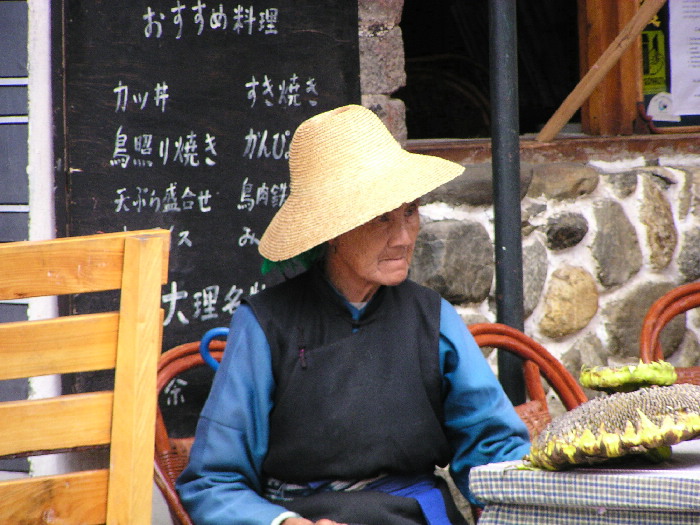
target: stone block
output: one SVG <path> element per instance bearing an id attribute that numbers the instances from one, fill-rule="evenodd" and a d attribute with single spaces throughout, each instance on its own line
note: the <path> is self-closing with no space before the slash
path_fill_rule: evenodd
<path id="1" fill-rule="evenodd" d="M 402 33 L 399 25 L 375 35 L 365 34 L 360 34 L 359 42 L 361 81 L 361 93 L 366 94 L 392 94 L 406 83 L 405 62 Z"/>

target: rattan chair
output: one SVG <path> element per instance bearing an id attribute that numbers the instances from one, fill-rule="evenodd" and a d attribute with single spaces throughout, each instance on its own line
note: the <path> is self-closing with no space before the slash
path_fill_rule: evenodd
<path id="1" fill-rule="evenodd" d="M 480 347 L 493 346 L 512 352 L 524 359 L 525 378 L 529 401 L 515 408 L 533 436 L 544 428 L 551 419 L 541 379 L 541 375 L 549 382 L 561 399 L 565 407 L 569 410 L 587 400 L 583 391 L 571 374 L 541 345 L 523 333 L 507 326 L 495 323 L 481 323 L 469 327 Z M 179 438 L 170 437 L 159 408 L 156 429 L 156 454 L 155 458 L 156 482 L 168 506 L 175 525 L 191 525 L 191 520 L 183 507 L 175 490 L 175 481 L 187 463 L 193 437 Z M 176 347 L 164 353 L 160 360 L 158 370 L 158 391 L 162 392 L 170 382 L 180 374 L 195 367 L 208 366 L 200 353 L 200 342 L 193 342 Z M 212 340 L 209 344 L 210 353 L 216 361 L 220 361 L 225 343 L 218 340 Z M 478 520 L 478 510 L 474 509 L 474 515 Z"/>
<path id="2" fill-rule="evenodd" d="M 696 307 L 700 306 L 700 282 L 695 282 L 676 287 L 660 297 L 650 307 L 643 320 L 640 336 L 640 358 L 643 362 L 647 363 L 664 359 L 663 350 L 660 344 L 660 335 L 664 327 L 676 316 Z M 677 383 L 689 383 L 700 385 L 700 366 L 692 367 L 677 367 L 676 371 L 678 375 Z"/>
<path id="3" fill-rule="evenodd" d="M 176 480 L 188 462 L 190 450 L 195 436 L 173 437 L 169 431 L 159 405 L 156 416 L 155 445 L 155 481 L 169 509 L 174 525 L 192 525 L 192 521 L 183 506 L 175 489 Z M 184 373 L 202 367 L 210 369 L 200 354 L 200 342 L 191 342 L 172 348 L 161 355 L 158 365 L 157 388 L 159 395 L 163 393 L 170 383 Z M 215 340 L 209 344 L 210 355 L 216 360 L 220 362 L 226 342 Z"/>
<path id="4" fill-rule="evenodd" d="M 523 404 L 516 406 L 516 410 L 527 426 L 533 438 L 552 420 L 541 380 L 542 376 L 554 390 L 568 411 L 588 400 L 578 382 L 564 366 L 544 347 L 521 331 L 500 323 L 481 323 L 471 325 L 469 329 L 480 347 L 496 347 L 512 353 L 523 359 L 523 365 L 525 384 L 529 400 Z"/>

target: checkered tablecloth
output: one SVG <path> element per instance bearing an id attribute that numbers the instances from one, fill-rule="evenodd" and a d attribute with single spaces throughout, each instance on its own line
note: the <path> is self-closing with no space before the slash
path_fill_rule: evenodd
<path id="1" fill-rule="evenodd" d="M 531 523 L 540 525 L 561 524 L 573 525 L 582 524 L 664 524 L 679 525 L 700 524 L 700 439 L 674 445 L 672 459 L 657 466 L 633 459 L 627 464 L 609 468 L 580 468 L 559 472 L 518 469 L 522 462 L 507 462 L 488 465 L 472 469 L 470 476 L 470 487 L 476 497 L 487 505 L 479 524 L 520 525 Z"/>

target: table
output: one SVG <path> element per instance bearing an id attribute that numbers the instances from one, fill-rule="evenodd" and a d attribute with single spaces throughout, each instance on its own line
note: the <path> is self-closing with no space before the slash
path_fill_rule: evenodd
<path id="1" fill-rule="evenodd" d="M 486 505 L 478 525 L 524 525 L 528 524 L 547 525 L 620 525 L 685 525 L 700 524 L 700 439 L 674 444 L 671 459 L 660 464 L 653 464 L 637 458 L 616 466 L 578 468 L 565 471 L 520 470 L 521 461 L 497 463 L 473 468 L 470 474 L 470 487 L 475 496 Z"/>

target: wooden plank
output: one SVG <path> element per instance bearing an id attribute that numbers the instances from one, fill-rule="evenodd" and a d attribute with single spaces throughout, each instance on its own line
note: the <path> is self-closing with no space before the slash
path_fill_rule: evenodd
<path id="1" fill-rule="evenodd" d="M 126 245 L 117 359 L 115 372 L 114 425 L 112 433 L 110 487 L 108 499 L 108 520 L 118 523 L 139 524 L 145 516 L 150 520 L 152 504 L 153 463 L 155 438 L 157 361 L 160 354 L 163 312 L 160 308 L 160 286 L 154 286 L 168 261 L 157 256 L 162 252 L 163 239 L 153 238 L 127 238 Z"/>
<path id="2" fill-rule="evenodd" d="M 0 380 L 97 370 L 111 369 L 115 367 L 117 334 L 119 314 L 114 312 L 66 317 L 42 321 L 16 322 L 0 324 Z"/>
<path id="3" fill-rule="evenodd" d="M 0 482 L 0 524 L 28 524 L 51 523 L 63 525 L 73 524 L 92 525 L 103 524 L 106 520 L 106 502 L 108 482 L 108 472 L 104 470 L 96 470 L 61 475 L 26 478 Z"/>
<path id="4" fill-rule="evenodd" d="M 3 277 L 0 281 L 0 300 L 17 299 L 30 297 L 69 294 L 116 289 L 120 287 L 124 252 L 124 240 L 127 235 L 168 238 L 170 234 L 167 230 L 145 230 L 136 232 L 122 232 L 81 237 L 56 239 L 49 241 L 27 241 L 0 245 L 0 273 Z M 167 268 L 158 281 L 162 283 L 167 282 Z M 162 242 L 165 256 L 169 252 L 169 242 Z M 23 272 L 15 272 L 15 268 L 22 268 Z"/>
<path id="5" fill-rule="evenodd" d="M 0 455 L 20 454 L 32 451 L 42 451 L 57 450 L 75 447 L 101 445 L 109 443 L 112 418 L 111 414 L 113 399 L 113 392 L 97 392 L 93 393 L 69 395 L 53 398 L 8 402 L 0 404 L 0 419 L 3 423 L 0 435 Z"/>
<path id="6" fill-rule="evenodd" d="M 550 142 L 582 105 L 623 55 L 632 45 L 639 42 L 638 37 L 643 29 L 664 4 L 666 0 L 645 0 L 641 7 L 624 26 L 622 30 L 591 66 L 581 80 L 545 125 L 536 138 L 540 142 Z M 590 129 L 589 133 L 619 134 L 625 130 L 629 120 L 629 133 L 631 133 L 636 112 L 636 92 L 640 89 L 641 75 L 641 55 L 633 53 L 639 63 L 635 66 L 631 65 L 617 80 L 613 80 L 613 85 L 598 108 L 593 109 L 589 100 L 589 112 L 598 116 L 601 124 L 600 129 Z M 609 3 L 603 0 L 581 0 L 587 9 L 596 9 L 596 15 L 582 10 L 587 19 L 605 21 L 611 6 L 619 3 Z M 622 107 L 625 98 L 634 100 L 630 108 Z M 588 26 L 585 33 L 590 36 L 598 34 Z M 586 48 L 589 55 L 595 52 L 590 44 Z M 634 2 L 623 2 L 618 4 L 629 7 Z M 640 79 L 636 82 L 631 79 L 636 76 Z M 615 115 L 615 111 L 628 112 Z M 623 97 L 621 102 L 621 93 L 626 93 Z"/>

